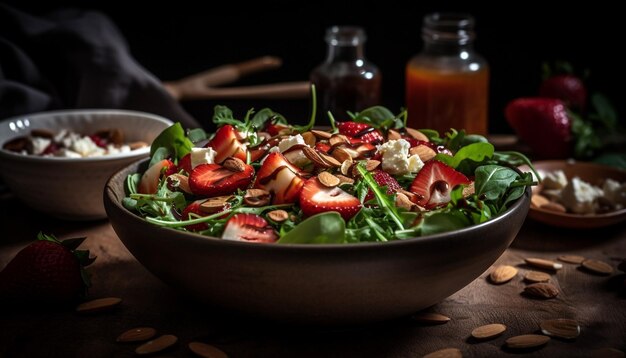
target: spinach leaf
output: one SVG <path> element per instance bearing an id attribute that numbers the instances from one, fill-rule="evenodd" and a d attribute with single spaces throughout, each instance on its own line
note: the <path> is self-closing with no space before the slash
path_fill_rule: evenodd
<path id="1" fill-rule="evenodd" d="M 207 139 L 207 133 L 201 128 L 194 128 L 196 129 L 192 129 L 188 130 L 187 135 L 188 139 L 193 143 L 197 143 L 199 142 Z"/>
<path id="2" fill-rule="evenodd" d="M 170 154 L 169 150 L 167 148 L 163 147 L 158 147 L 154 152 L 148 165 L 148 168 L 152 167 L 155 164 L 167 158 Z"/>
<path id="3" fill-rule="evenodd" d="M 382 106 L 373 106 L 355 114 L 348 112 L 353 122 L 364 123 L 381 130 L 386 131 L 389 129 L 398 129 L 404 127 L 403 113 L 397 116 L 393 114 L 390 110 Z"/>
<path id="4" fill-rule="evenodd" d="M 177 122 L 160 133 L 151 145 L 151 157 L 160 148 L 165 148 L 173 159 L 179 159 L 191 152 L 191 148 L 193 147 L 193 143 L 186 137 L 182 125 L 178 122 Z"/>
<path id="5" fill-rule="evenodd" d="M 421 235 L 428 235 L 460 229 L 468 226 L 471 224 L 467 218 L 458 210 L 450 210 L 452 211 L 435 212 L 432 214 L 425 216 L 419 226 Z"/>
<path id="6" fill-rule="evenodd" d="M 458 168 L 463 161 L 470 160 L 476 163 L 479 163 L 485 160 L 485 158 L 491 158 L 494 152 L 494 148 L 492 144 L 483 142 L 477 142 L 464 147 L 457 151 L 455 155 L 451 157 L 451 156 L 444 154 L 437 154 L 434 159 L 442 162 L 454 168 Z"/>
<path id="7" fill-rule="evenodd" d="M 325 212 L 314 215 L 304 220 L 292 230 L 278 240 L 279 244 L 322 244 L 345 243 L 345 222 L 338 212 Z"/>
<path id="8" fill-rule="evenodd" d="M 505 194 L 511 184 L 520 177 L 513 169 L 497 165 L 485 165 L 477 168 L 475 172 L 475 191 L 478 196 L 488 200 L 494 201 Z"/>
<path id="9" fill-rule="evenodd" d="M 268 108 L 263 108 L 258 112 L 254 114 L 247 127 L 254 131 L 258 131 L 264 128 L 268 122 L 286 124 L 287 122 L 284 116 Z"/>

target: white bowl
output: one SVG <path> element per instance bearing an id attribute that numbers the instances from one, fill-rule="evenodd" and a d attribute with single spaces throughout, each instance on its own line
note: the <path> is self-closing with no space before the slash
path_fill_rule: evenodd
<path id="1" fill-rule="evenodd" d="M 105 218 L 106 214 L 102 200 L 102 192 L 107 179 L 120 168 L 149 155 L 149 146 L 126 153 L 113 154 L 99 157 L 77 158 L 43 157 L 31 155 L 25 155 L 1 149 L 6 142 L 16 137 L 28 135 L 32 129 L 40 128 L 55 131 L 66 129 L 84 134 L 90 134 L 101 129 L 119 128 L 124 134 L 126 142 L 142 141 L 150 144 L 160 132 L 172 124 L 171 120 L 152 114 L 128 110 L 86 109 L 43 112 L 13 117 L 0 122 L 0 174 L 11 191 L 25 203 L 35 209 L 63 219 L 78 220 L 89 220 Z"/>

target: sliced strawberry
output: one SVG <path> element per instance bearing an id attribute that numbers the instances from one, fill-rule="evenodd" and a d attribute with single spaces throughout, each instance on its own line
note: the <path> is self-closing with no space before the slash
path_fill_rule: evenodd
<path id="1" fill-rule="evenodd" d="M 197 200 L 189 204 L 183 211 L 181 215 L 183 220 L 189 220 L 195 218 L 195 217 L 188 215 L 192 213 L 198 216 L 204 216 L 208 215 L 200 209 L 200 205 L 206 200 L 201 198 L 201 200 Z M 208 225 L 205 223 L 196 224 L 190 225 L 185 226 L 186 229 L 192 231 L 202 231 L 208 229 Z"/>
<path id="2" fill-rule="evenodd" d="M 260 146 L 250 150 L 250 162 L 255 162 L 263 157 L 268 151 L 268 145 L 264 145 Z"/>
<path id="3" fill-rule="evenodd" d="M 244 164 L 244 169 L 241 171 L 235 171 L 217 164 L 200 164 L 193 169 L 189 177 L 189 185 L 192 192 L 196 195 L 201 195 L 210 197 L 215 196 L 232 194 L 239 189 L 244 189 L 248 187 L 254 176 L 254 169 L 251 165 Z"/>
<path id="4" fill-rule="evenodd" d="M 384 139 L 381 132 L 367 124 L 349 121 L 347 122 L 341 122 L 337 123 L 337 127 L 340 133 L 359 140 L 364 143 L 378 144 L 382 143 Z"/>
<path id="5" fill-rule="evenodd" d="M 266 132 L 268 133 L 272 136 L 276 136 L 280 134 L 286 134 L 290 132 L 291 130 L 289 126 L 281 124 L 277 124 L 269 123 L 266 128 Z"/>
<path id="6" fill-rule="evenodd" d="M 191 173 L 192 169 L 191 162 L 191 153 L 189 153 L 187 154 L 181 158 L 178 164 L 178 170 L 182 169 L 186 171 L 188 174 Z"/>
<path id="7" fill-rule="evenodd" d="M 386 172 L 378 169 L 371 173 L 373 177 L 379 186 L 387 186 L 387 194 L 392 194 L 398 190 L 402 188 L 396 179 Z M 370 189 L 364 200 L 368 201 L 374 198 L 374 194 Z"/>
<path id="8" fill-rule="evenodd" d="M 175 165 L 172 161 L 168 159 L 164 159 L 156 163 L 146 170 L 142 176 L 138 188 L 138 192 L 144 194 L 153 194 L 157 192 L 159 182 L 162 174 L 168 176 L 174 173 L 176 169 Z"/>
<path id="9" fill-rule="evenodd" d="M 300 206 L 304 215 L 308 217 L 319 213 L 331 211 L 336 211 L 347 221 L 359 212 L 362 206 L 358 198 L 351 195 L 338 187 L 329 188 L 321 184 L 317 177 L 312 177 L 306 181 L 300 195 Z"/>
<path id="10" fill-rule="evenodd" d="M 278 236 L 273 228 L 268 223 L 265 219 L 258 215 L 245 213 L 234 214 L 227 222 L 221 238 L 225 240 L 240 241 L 263 243 L 272 243 L 278 240 Z"/>
<path id="11" fill-rule="evenodd" d="M 246 161 L 246 147 L 238 139 L 238 134 L 234 127 L 228 124 L 219 128 L 212 139 L 207 143 L 205 147 L 212 147 L 217 153 L 215 159 L 215 163 L 221 163 L 229 157 L 234 157 Z"/>
<path id="12" fill-rule="evenodd" d="M 266 157 L 261 167 L 258 171 L 254 187 L 260 189 L 264 189 L 272 194 L 272 204 L 295 203 L 304 183 L 301 170 L 289 162 L 281 153 L 273 152 Z"/>
<path id="13" fill-rule="evenodd" d="M 315 145 L 315 149 L 321 152 L 327 153 L 330 151 L 331 147 L 329 143 L 325 142 L 317 142 Z"/>
<path id="14" fill-rule="evenodd" d="M 447 165 L 436 160 L 429 160 L 417 174 L 409 190 L 417 195 L 417 204 L 426 208 L 430 209 L 447 204 L 450 200 L 450 191 L 456 186 L 460 184 L 470 184 L 471 182 L 466 176 Z"/>

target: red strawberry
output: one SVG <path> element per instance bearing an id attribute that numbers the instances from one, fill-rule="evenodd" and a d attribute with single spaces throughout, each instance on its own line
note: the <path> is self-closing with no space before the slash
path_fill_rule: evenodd
<path id="1" fill-rule="evenodd" d="M 201 210 L 200 205 L 207 199 L 200 199 L 202 200 L 197 200 L 189 204 L 183 211 L 181 215 L 181 220 L 189 220 L 195 218 L 195 217 L 188 215 L 192 213 L 198 216 L 204 216 L 208 215 Z M 185 226 L 186 229 L 192 231 L 202 231 L 208 229 L 208 225 L 205 223 L 196 224 L 190 225 Z"/>
<path id="2" fill-rule="evenodd" d="M 266 145 L 262 145 L 260 146 L 250 150 L 250 162 L 255 162 L 261 159 L 268 151 L 268 147 L 270 147 Z"/>
<path id="3" fill-rule="evenodd" d="M 245 147 L 238 139 L 238 134 L 234 127 L 228 124 L 219 128 L 212 139 L 207 143 L 205 147 L 212 147 L 217 153 L 215 159 L 215 163 L 221 163 L 229 157 L 234 157 L 246 161 L 246 151 Z"/>
<path id="4" fill-rule="evenodd" d="M 237 191 L 237 189 L 244 189 L 248 187 L 254 176 L 254 167 L 241 162 L 244 169 L 241 171 L 236 171 L 218 164 L 202 164 L 195 167 L 191 172 L 189 176 L 189 185 L 193 194 L 206 196 L 210 197 L 231 194 Z"/>
<path id="5" fill-rule="evenodd" d="M 261 167 L 258 171 L 254 187 L 260 189 L 264 189 L 272 194 L 272 204 L 295 203 L 304 183 L 300 169 L 289 162 L 281 153 L 273 152 L 266 157 Z"/>
<path id="6" fill-rule="evenodd" d="M 138 192 L 144 194 L 153 194 L 157 192 L 159 182 L 162 174 L 168 176 L 174 173 L 176 168 L 175 164 L 169 159 L 165 159 L 156 163 L 146 170 L 142 176 L 138 188 Z"/>
<path id="7" fill-rule="evenodd" d="M 317 142 L 315 145 L 315 149 L 319 151 L 324 153 L 328 153 L 330 151 L 331 147 L 329 143 L 325 142 Z"/>
<path id="8" fill-rule="evenodd" d="M 508 122 L 515 131 L 521 140 L 527 143 L 537 157 L 546 158 L 566 158 L 570 155 L 572 147 L 571 125 L 570 120 L 563 102 L 557 99 L 539 98 L 520 98 L 510 102 L 505 109 L 505 115 Z"/>
<path id="9" fill-rule="evenodd" d="M 37 302 L 48 307 L 57 305 L 74 303 L 86 294 L 86 289 L 89 285 L 86 274 L 82 271 L 84 266 L 91 264 L 96 258 L 89 258 L 89 251 L 75 250 L 85 238 L 67 240 L 60 242 L 53 236 L 39 233 L 36 241 L 30 244 L 19 252 L 0 273 L 0 301 L 6 300 L 18 303 L 30 303 Z"/>
<path id="10" fill-rule="evenodd" d="M 364 143 L 379 144 L 383 142 L 384 140 L 381 132 L 367 124 L 348 121 L 349 122 L 341 122 L 337 123 L 337 127 L 340 133 L 358 139 Z"/>
<path id="11" fill-rule="evenodd" d="M 245 213 L 234 214 L 227 222 L 221 238 L 225 240 L 265 243 L 272 243 L 278 240 L 278 236 L 273 228 L 268 223 L 265 219 L 258 215 Z"/>
<path id="12" fill-rule="evenodd" d="M 359 212 L 362 206 L 359 199 L 346 192 L 338 187 L 329 188 L 321 184 L 317 177 L 312 177 L 306 181 L 300 195 L 299 202 L 304 216 L 311 216 L 319 213 L 331 211 L 336 211 L 347 221 Z"/>
<path id="13" fill-rule="evenodd" d="M 572 108 L 584 111 L 587 99 L 587 91 L 583 82 L 579 77 L 569 74 L 563 74 L 550 77 L 543 81 L 539 90 L 539 96 L 544 97 L 559 99 L 563 101 Z"/>
<path id="14" fill-rule="evenodd" d="M 188 174 L 191 173 L 192 169 L 191 160 L 191 153 L 188 153 L 179 160 L 178 166 L 178 170 L 182 169 L 186 171 Z"/>
<path id="15" fill-rule="evenodd" d="M 392 194 L 402 187 L 400 185 L 396 179 L 386 172 L 377 169 L 371 174 L 379 186 L 387 186 L 387 194 Z M 374 194 L 370 189 L 365 198 L 366 202 L 374 198 Z"/>
<path id="16" fill-rule="evenodd" d="M 426 208 L 430 209 L 447 204 L 450 200 L 450 191 L 456 186 L 462 184 L 468 185 L 472 182 L 466 176 L 447 165 L 436 160 L 429 160 L 417 174 L 409 190 L 418 195 L 417 204 Z"/>
<path id="17" fill-rule="evenodd" d="M 269 123 L 266 128 L 266 132 L 270 134 L 272 136 L 276 136 L 280 134 L 287 134 L 291 132 L 291 127 L 281 124 L 275 124 Z"/>

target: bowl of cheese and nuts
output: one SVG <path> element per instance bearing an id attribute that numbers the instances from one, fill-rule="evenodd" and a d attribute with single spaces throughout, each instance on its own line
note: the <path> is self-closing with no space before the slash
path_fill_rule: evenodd
<path id="1" fill-rule="evenodd" d="M 157 115 L 136 111 L 101 109 L 85 109 L 42 112 L 9 118 L 0 122 L 0 168 L 2 179 L 11 191 L 27 205 L 37 210 L 60 218 L 74 220 L 86 220 L 101 219 L 107 217 L 102 202 L 102 190 L 107 179 L 121 167 L 149 155 L 149 143 L 173 122 Z"/>

